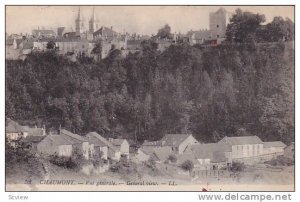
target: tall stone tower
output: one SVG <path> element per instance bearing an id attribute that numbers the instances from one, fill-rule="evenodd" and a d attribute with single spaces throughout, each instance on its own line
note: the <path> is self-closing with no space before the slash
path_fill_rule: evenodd
<path id="1" fill-rule="evenodd" d="M 92 34 L 96 31 L 98 30 L 98 26 L 99 22 L 96 16 L 94 6 L 93 8 L 92 15 L 90 20 L 89 21 L 89 33 Z"/>
<path id="2" fill-rule="evenodd" d="M 84 23 L 84 19 L 81 13 L 80 8 L 79 6 L 78 13 L 77 17 L 75 21 L 75 26 L 76 36 L 80 36 L 84 31 L 85 28 Z"/>
<path id="3" fill-rule="evenodd" d="M 213 39 L 224 39 L 226 36 L 226 32 L 227 26 L 229 22 L 231 16 L 232 15 L 223 8 L 221 8 L 215 12 L 209 14 L 209 27 Z"/>

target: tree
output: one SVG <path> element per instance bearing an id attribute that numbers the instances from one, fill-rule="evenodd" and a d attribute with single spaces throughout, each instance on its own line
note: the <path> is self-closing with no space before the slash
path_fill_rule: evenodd
<path id="1" fill-rule="evenodd" d="M 273 21 L 264 26 L 262 26 L 260 30 L 257 32 L 259 33 L 258 36 L 259 37 L 261 41 L 268 42 L 275 42 L 286 41 L 290 41 L 294 40 L 294 22 L 292 22 L 288 17 L 285 21 L 282 17 L 277 17 L 274 17 Z"/>
<path id="2" fill-rule="evenodd" d="M 184 161 L 181 165 L 181 167 L 183 170 L 191 172 L 193 170 L 194 166 L 193 162 L 189 160 Z"/>
<path id="3" fill-rule="evenodd" d="M 256 14 L 249 12 L 244 12 L 240 9 L 237 9 L 235 14 L 234 14 L 230 20 L 230 22 L 227 27 L 226 34 L 226 40 L 232 42 L 244 43 L 245 42 L 256 42 L 257 38 L 256 33 L 259 28 L 260 28 L 261 24 L 261 23 L 265 22 L 265 16 L 260 14 Z"/>
<path id="4" fill-rule="evenodd" d="M 54 41 L 49 41 L 46 46 L 47 49 L 50 50 L 54 50 L 56 47 L 56 45 Z"/>
<path id="5" fill-rule="evenodd" d="M 172 37 L 171 31 L 171 27 L 167 24 L 166 25 L 158 30 L 157 37 L 163 39 L 171 39 Z"/>

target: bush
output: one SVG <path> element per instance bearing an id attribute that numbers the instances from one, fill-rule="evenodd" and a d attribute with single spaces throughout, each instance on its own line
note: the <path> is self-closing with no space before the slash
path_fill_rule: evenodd
<path id="1" fill-rule="evenodd" d="M 234 172 L 239 172 L 243 171 L 246 167 L 244 163 L 238 162 L 233 162 L 230 168 L 231 171 Z"/>
<path id="2" fill-rule="evenodd" d="M 181 167 L 183 170 L 191 172 L 193 170 L 194 166 L 193 162 L 189 160 L 187 160 L 181 164 Z"/>
<path id="3" fill-rule="evenodd" d="M 153 170 L 157 169 L 156 168 L 156 164 L 155 160 L 151 157 L 148 159 L 149 160 L 145 162 L 145 165 Z"/>
<path id="4" fill-rule="evenodd" d="M 170 154 L 167 160 L 171 162 L 172 163 L 176 163 L 177 161 L 177 157 L 175 155 L 171 154 L 171 156 Z"/>
<path id="5" fill-rule="evenodd" d="M 111 164 L 110 169 L 109 167 L 110 171 L 115 172 L 120 172 L 121 168 L 121 165 L 118 161 L 117 163 Z"/>
<path id="6" fill-rule="evenodd" d="M 78 167 L 78 164 L 70 157 L 66 157 L 55 155 L 51 155 L 49 160 L 52 164 L 68 169 L 74 169 Z"/>

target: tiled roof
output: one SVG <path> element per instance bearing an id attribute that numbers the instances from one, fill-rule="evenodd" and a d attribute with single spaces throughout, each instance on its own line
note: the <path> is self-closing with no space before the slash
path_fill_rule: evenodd
<path id="1" fill-rule="evenodd" d="M 263 144 L 262 140 L 259 137 L 255 136 L 245 136 L 233 137 L 229 137 L 225 136 L 222 140 L 218 141 L 221 143 L 227 143 L 231 145 L 237 145 L 254 144 Z"/>
<path id="2" fill-rule="evenodd" d="M 62 134 L 60 135 L 64 135 L 72 138 L 82 142 L 88 142 L 88 140 L 84 137 L 73 133 L 64 129 L 61 129 L 60 133 Z"/>
<path id="3" fill-rule="evenodd" d="M 107 146 L 106 144 L 97 138 L 91 135 L 87 136 L 86 135 L 86 140 L 87 138 L 90 144 L 94 144 L 94 146 L 98 146 L 102 147 Z"/>
<path id="4" fill-rule="evenodd" d="M 167 134 L 161 139 L 162 145 L 169 146 L 178 146 L 187 138 L 192 134 Z"/>
<path id="5" fill-rule="evenodd" d="M 85 137 L 92 136 L 103 142 L 106 146 L 114 151 L 118 151 L 118 150 L 113 144 L 97 133 L 95 132 L 91 132 L 85 135 L 87 136 Z"/>
<path id="6" fill-rule="evenodd" d="M 119 34 L 110 28 L 103 26 L 92 34 L 95 35 L 93 36 L 100 35 L 104 37 L 106 36 L 108 37 L 117 36 L 117 34 Z"/>
<path id="7" fill-rule="evenodd" d="M 163 147 L 154 148 L 154 152 L 153 152 L 156 157 L 161 161 L 163 161 L 167 160 L 168 157 L 173 153 L 171 147 L 167 146 L 163 146 Z"/>
<path id="8" fill-rule="evenodd" d="M 61 135 L 49 135 L 45 137 L 45 139 L 49 139 L 51 141 L 56 145 L 71 145 L 74 143 L 63 136 Z"/>
<path id="9" fill-rule="evenodd" d="M 149 155 L 153 154 L 155 147 L 145 146 L 143 146 L 139 148 L 140 150 L 144 152 L 144 153 Z"/>
<path id="10" fill-rule="evenodd" d="M 264 148 L 277 147 L 286 147 L 286 143 L 285 145 L 282 141 L 274 141 L 270 142 L 265 142 L 263 143 L 264 147 Z"/>

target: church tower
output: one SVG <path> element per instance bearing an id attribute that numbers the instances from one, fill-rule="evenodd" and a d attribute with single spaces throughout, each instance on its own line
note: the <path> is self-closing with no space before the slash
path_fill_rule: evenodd
<path id="1" fill-rule="evenodd" d="M 90 20 L 89 21 L 89 33 L 92 34 L 96 31 L 98 30 L 98 23 L 99 23 L 96 16 L 94 6 L 93 8 L 92 15 Z"/>
<path id="2" fill-rule="evenodd" d="M 77 17 L 75 21 L 75 26 L 76 36 L 80 36 L 84 31 L 84 20 L 82 15 L 80 11 L 80 7 L 79 6 L 78 13 Z"/>

